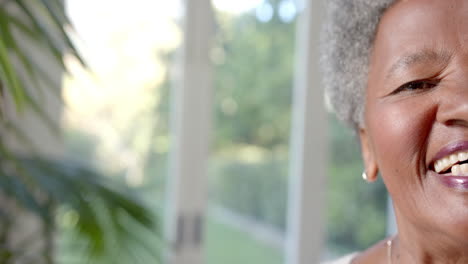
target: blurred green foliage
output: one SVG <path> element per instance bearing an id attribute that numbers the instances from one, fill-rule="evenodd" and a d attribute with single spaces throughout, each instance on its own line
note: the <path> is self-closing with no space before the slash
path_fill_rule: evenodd
<path id="1" fill-rule="evenodd" d="M 292 90 L 294 73 L 295 33 L 296 22 L 284 23 L 276 16 L 267 23 L 259 22 L 253 12 L 239 16 L 217 13 L 218 32 L 211 58 L 215 66 L 214 115 L 215 119 L 213 151 L 210 170 L 210 199 L 217 204 L 276 228 L 284 230 L 286 224 L 289 138 L 290 134 Z M 337 255 L 356 250 L 362 250 L 384 237 L 386 225 L 386 192 L 382 182 L 367 184 L 361 180 L 362 164 L 357 137 L 330 114 L 329 119 L 329 142 L 331 148 L 328 167 L 327 208 L 327 245 L 330 252 Z M 153 191 L 162 187 L 167 165 L 167 152 L 158 150 L 161 144 L 156 140 L 152 140 L 154 145 L 146 156 L 145 173 L 145 190 Z M 161 100 L 154 108 L 154 113 L 160 121 L 153 129 L 154 138 L 161 136 L 169 138 L 169 114 L 171 110 L 170 88 L 171 84 L 168 74 L 167 81 L 158 89 Z M 91 150 L 82 147 L 85 142 L 92 145 L 93 138 L 83 138 L 77 135 L 75 145 L 78 151 L 90 156 Z M 208 240 L 208 247 L 215 252 L 221 252 L 230 246 Z M 170 65 L 174 54 L 166 54 L 165 61 Z M 221 226 L 211 223 L 213 230 L 219 230 Z"/>
<path id="2" fill-rule="evenodd" d="M 254 14 L 250 13 L 239 17 L 233 17 L 222 14 L 218 16 L 219 29 L 212 58 L 215 65 L 215 120 L 216 124 L 215 143 L 215 149 L 219 150 L 240 144 L 251 144 L 265 148 L 272 149 L 284 146 L 289 136 L 290 125 L 292 86 L 293 79 L 295 23 L 284 23 L 275 17 L 268 23 L 262 23 L 257 20 Z"/>
<path id="3" fill-rule="evenodd" d="M 276 248 L 261 243 L 251 234 L 227 225 L 220 223 L 213 219 L 209 218 L 207 224 L 206 238 L 207 243 L 206 260 L 206 264 L 240 264 L 279 264 L 283 263 L 283 255 L 281 251 Z"/>
<path id="4" fill-rule="evenodd" d="M 279 229 L 284 230 L 286 226 L 287 194 L 287 162 L 285 159 L 273 158 L 254 163 L 249 163 L 226 158 L 214 160 L 214 168 L 212 176 L 214 183 L 212 197 L 222 206 L 233 210 L 240 214 L 249 216 L 255 220 L 263 222 Z"/>
<path id="5" fill-rule="evenodd" d="M 284 23 L 276 15 L 267 23 L 258 22 L 254 12 L 235 17 L 222 13 L 218 15 L 219 31 L 217 42 L 213 54 L 213 60 L 216 66 L 215 109 L 216 124 L 214 153 L 210 172 L 212 185 L 211 198 L 222 206 L 281 229 L 285 228 L 286 202 L 287 196 L 288 150 L 291 116 L 291 97 L 293 80 L 296 22 Z M 329 142 L 331 148 L 328 167 L 327 208 L 327 243 L 330 254 L 337 255 L 356 250 L 363 250 L 385 236 L 386 220 L 386 192 L 382 182 L 367 184 L 361 179 L 362 165 L 358 142 L 352 132 L 330 115 L 329 122 Z M 242 150 L 254 146 L 267 155 L 257 154 L 253 160 L 249 160 L 249 153 Z M 273 1 L 275 8 L 279 1 Z"/>
<path id="6" fill-rule="evenodd" d="M 380 179 L 377 182 L 369 184 L 362 180 L 361 176 L 363 169 L 361 155 L 356 135 L 332 116 L 329 119 L 330 132 L 329 137 L 331 150 L 328 168 L 328 189 L 327 193 L 328 209 L 327 217 L 328 237 L 328 243 L 332 250 L 337 254 L 342 254 L 352 251 L 365 249 L 385 237 L 386 229 L 387 192 L 383 183 Z"/>
<path id="7" fill-rule="evenodd" d="M 276 15 L 267 23 L 259 22 L 253 12 L 234 17 L 227 14 L 218 13 L 218 33 L 211 57 L 215 67 L 215 119 L 213 155 L 210 171 L 210 199 L 216 203 L 239 213 L 284 230 L 286 212 L 289 135 L 290 131 L 292 90 L 294 69 L 295 37 L 296 22 L 284 23 Z M 361 157 L 355 136 L 330 115 L 330 157 L 327 196 L 327 237 L 328 247 L 332 254 L 341 254 L 348 251 L 361 250 L 382 238 L 385 234 L 386 220 L 386 191 L 381 181 L 371 185 L 364 183 L 360 177 L 362 172 Z M 154 145 L 146 155 L 147 159 L 145 166 L 145 189 L 151 192 L 162 186 L 161 177 L 152 177 L 166 175 L 167 152 L 158 148 L 162 145 L 155 139 Z M 167 80 L 159 89 L 161 100 L 155 107 L 154 113 L 161 121 L 153 129 L 154 137 L 163 136 L 169 138 L 170 87 L 169 74 Z M 93 145 L 93 139 L 76 133 L 74 147 L 78 152 L 91 158 L 94 150 L 84 147 L 85 144 Z M 107 260 L 111 263 L 116 258 L 122 260 L 126 258 L 118 254 Z M 224 247 L 214 252 L 220 252 L 230 245 L 217 244 Z M 173 57 L 167 54 L 166 60 L 169 64 Z M 275 7 L 280 1 L 274 1 Z"/>

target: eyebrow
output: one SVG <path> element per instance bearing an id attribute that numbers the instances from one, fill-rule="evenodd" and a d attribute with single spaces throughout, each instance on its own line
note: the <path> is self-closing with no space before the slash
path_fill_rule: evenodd
<path id="1" fill-rule="evenodd" d="M 445 63 L 449 61 L 451 57 L 451 55 L 445 52 L 440 52 L 442 51 L 437 52 L 432 50 L 425 49 L 417 52 L 407 54 L 398 59 L 392 66 L 389 71 L 386 78 L 390 78 L 398 72 L 407 69 L 416 64 L 420 64 L 430 62 Z"/>

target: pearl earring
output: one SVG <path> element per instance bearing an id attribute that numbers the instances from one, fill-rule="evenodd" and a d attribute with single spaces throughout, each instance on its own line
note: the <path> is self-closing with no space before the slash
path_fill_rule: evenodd
<path id="1" fill-rule="evenodd" d="M 362 173 L 362 178 L 366 181 L 368 181 L 368 177 L 365 171 Z"/>

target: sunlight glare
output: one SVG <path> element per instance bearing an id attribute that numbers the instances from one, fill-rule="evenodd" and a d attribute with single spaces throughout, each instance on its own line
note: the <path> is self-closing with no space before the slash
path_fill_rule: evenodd
<path id="1" fill-rule="evenodd" d="M 213 5 L 217 10 L 226 12 L 234 14 L 240 14 L 251 10 L 255 8 L 264 1 L 262 0 L 212 0 Z"/>

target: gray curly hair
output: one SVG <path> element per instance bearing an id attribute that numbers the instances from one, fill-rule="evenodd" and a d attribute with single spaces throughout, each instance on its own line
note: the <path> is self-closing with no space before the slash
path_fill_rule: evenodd
<path id="1" fill-rule="evenodd" d="M 325 95 L 327 105 L 336 113 L 337 117 L 355 129 L 363 126 L 364 116 L 364 110 L 365 88 L 367 84 L 367 78 L 370 55 L 378 24 L 382 15 L 396 0 L 328 0 L 328 11 L 322 34 L 322 61 L 324 77 Z"/>

